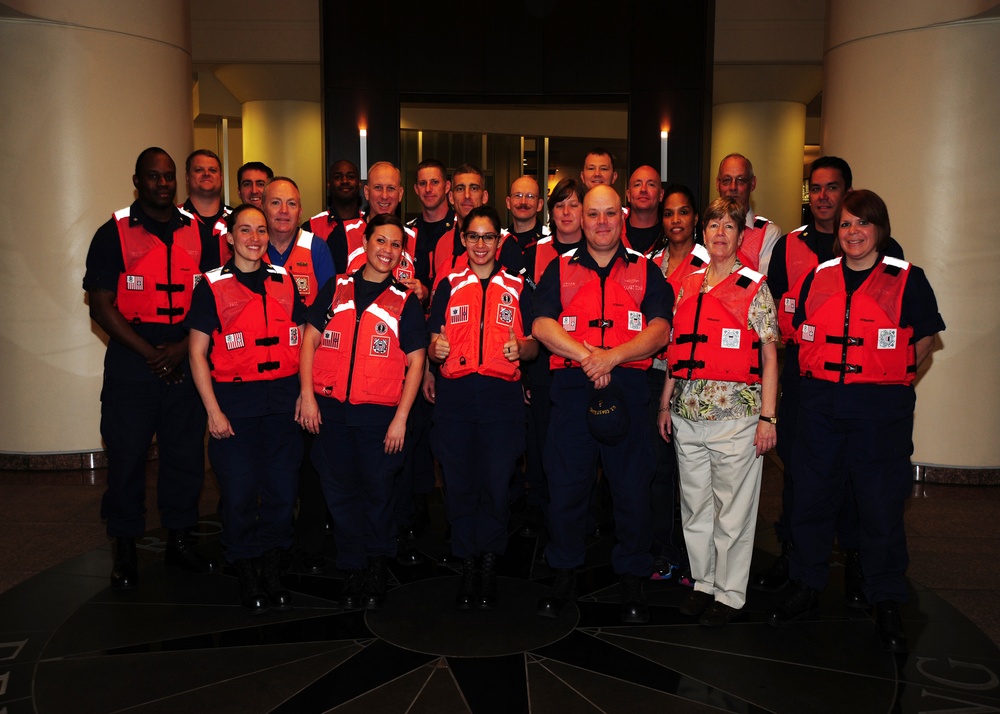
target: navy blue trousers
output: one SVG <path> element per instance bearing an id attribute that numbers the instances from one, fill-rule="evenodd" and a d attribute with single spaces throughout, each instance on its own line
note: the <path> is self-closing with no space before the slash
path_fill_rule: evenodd
<path id="1" fill-rule="evenodd" d="M 678 472 L 677 459 L 673 440 L 666 442 L 659 434 L 656 426 L 659 413 L 659 397 L 662 392 L 666 375 L 666 371 L 651 368 L 646 372 L 650 392 L 649 413 L 653 431 L 652 437 L 655 456 L 655 469 L 651 490 L 653 547 L 655 554 L 661 556 L 673 564 L 680 564 L 683 546 L 683 536 L 678 534 L 675 515 Z"/>
<path id="2" fill-rule="evenodd" d="M 589 382 L 581 369 L 554 370 L 552 388 L 552 414 L 544 460 L 549 486 L 549 528 L 551 540 L 544 552 L 548 563 L 552 568 L 576 568 L 584 564 L 587 513 L 595 478 L 597 460 L 601 460 L 613 499 L 617 541 L 611 554 L 615 573 L 648 577 L 652 567 L 652 527 L 650 491 L 655 465 L 648 407 L 649 395 L 645 371 L 636 369 L 616 368 L 613 374 L 621 382 L 632 427 L 623 442 L 614 446 L 603 445 L 591 435 L 586 422 L 586 410 L 589 399 Z"/>
<path id="3" fill-rule="evenodd" d="M 504 554 L 507 546 L 509 513 L 508 492 L 516 462 L 525 449 L 525 423 L 523 413 L 504 421 L 482 422 L 444 416 L 439 411 L 435 415 L 432 437 L 433 448 L 442 466 L 445 484 L 446 513 L 452 528 L 451 538 L 452 552 L 459 559 L 487 552 Z"/>
<path id="4" fill-rule="evenodd" d="M 184 529 L 196 526 L 198 519 L 198 499 L 204 480 L 204 444 L 207 416 L 190 375 L 185 375 L 184 381 L 169 385 L 159 379 L 139 381 L 117 381 L 105 374 L 101 398 L 101 431 L 108 457 L 107 488 L 102 498 L 101 517 L 107 521 L 107 534 L 112 537 L 140 537 L 146 532 L 145 512 L 146 470 L 149 449 L 155 434 L 159 453 L 157 485 L 157 503 L 163 526 L 169 529 Z"/>
<path id="5" fill-rule="evenodd" d="M 386 454 L 383 443 L 388 425 L 352 426 L 324 420 L 314 446 L 313 461 L 319 473 L 324 495 L 334 523 L 334 534 L 337 548 L 336 565 L 342 570 L 358 570 L 367 567 L 369 556 L 395 556 L 397 551 L 396 530 L 393 515 L 393 495 L 394 481 L 403 464 L 403 453 Z"/>
<path id="6" fill-rule="evenodd" d="M 209 457 L 219 483 L 224 527 L 221 537 L 227 561 L 233 563 L 239 559 L 258 557 L 266 551 L 275 548 L 290 549 L 293 539 L 293 512 L 298 489 L 299 472 L 303 453 L 303 441 L 300 427 L 294 420 L 292 412 L 253 417 L 229 418 L 235 436 L 209 440 Z"/>
<path id="7" fill-rule="evenodd" d="M 836 418 L 809 407 L 804 403 L 800 407 L 796 443 L 793 461 L 795 468 L 795 496 L 791 519 L 791 531 L 795 547 L 790 558 L 790 576 L 819 591 L 826 586 L 829 574 L 829 556 L 846 485 L 849 478 L 856 499 L 860 524 L 859 543 L 866 599 L 872 603 L 887 600 L 906 602 L 907 590 L 904 575 L 908 560 L 903 521 L 904 503 L 912 488 L 912 470 L 911 466 L 913 415 L 889 419 Z"/>
<path id="8" fill-rule="evenodd" d="M 794 470 L 794 450 L 797 437 L 797 426 L 800 398 L 800 382 L 798 356 L 798 346 L 788 344 L 785 349 L 785 358 L 781 375 L 781 397 L 779 401 L 777 415 L 779 420 L 776 429 L 778 442 L 776 449 L 783 466 L 782 512 L 775 524 L 775 533 L 779 542 L 792 541 L 790 515 L 794 508 L 795 483 Z M 838 514 L 837 541 L 841 550 L 858 549 L 860 541 L 860 525 L 857 506 L 850 479 L 846 479 L 842 505 Z M 846 463 L 842 458 L 835 467 L 846 470 Z"/>

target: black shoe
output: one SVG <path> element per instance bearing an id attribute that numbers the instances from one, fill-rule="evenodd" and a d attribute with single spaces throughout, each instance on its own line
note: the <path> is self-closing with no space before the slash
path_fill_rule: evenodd
<path id="1" fill-rule="evenodd" d="M 113 569 L 110 575 L 111 587 L 117 590 L 127 590 L 136 588 L 138 581 L 137 572 L 137 562 L 136 543 L 134 538 L 126 537 L 117 537 L 113 548 L 114 560 Z"/>
<path id="2" fill-rule="evenodd" d="M 235 564 L 240 588 L 240 600 L 242 607 L 251 614 L 257 615 L 265 613 L 269 610 L 269 604 L 251 559 L 238 559 Z"/>
<path id="3" fill-rule="evenodd" d="M 750 587 L 755 590 L 765 592 L 777 592 L 782 590 L 789 584 L 789 555 L 793 547 L 791 541 L 783 541 L 781 554 L 768 569 L 753 576 L 750 582 Z"/>
<path id="4" fill-rule="evenodd" d="M 679 607 L 679 612 L 683 615 L 692 617 L 701 615 L 714 601 L 714 595 L 709 593 L 698 590 L 692 590 Z"/>
<path id="5" fill-rule="evenodd" d="M 308 574 L 319 574 L 324 572 L 326 568 L 326 559 L 324 555 L 317 553 L 304 553 L 302 556 L 302 571 Z"/>
<path id="6" fill-rule="evenodd" d="M 261 561 L 261 582 L 268 599 L 269 604 L 277 610 L 287 610 L 292 607 L 290 592 L 282 585 L 280 574 L 280 555 L 277 549 L 270 549 L 263 554 Z"/>
<path id="7" fill-rule="evenodd" d="M 366 571 L 362 569 L 350 570 L 344 582 L 341 593 L 340 600 L 340 605 L 342 609 L 349 610 L 358 609 L 363 606 L 363 597 L 365 585 L 365 577 Z"/>
<path id="8" fill-rule="evenodd" d="M 183 569 L 196 574 L 210 574 L 218 571 L 218 564 L 212 559 L 204 556 L 195 549 L 193 540 L 187 530 L 169 530 L 168 537 L 164 558 L 166 565 Z"/>
<path id="9" fill-rule="evenodd" d="M 404 547 L 405 540 L 401 535 L 397 540 L 397 549 L 396 562 L 403 567 L 410 567 L 423 564 L 425 560 L 422 554 L 415 549 Z"/>
<path id="10" fill-rule="evenodd" d="M 819 592 L 807 586 L 800 581 L 794 581 L 789 595 L 778 607 L 769 611 L 767 617 L 768 624 L 775 627 L 785 627 L 797 620 L 817 617 L 819 613 L 818 603 L 819 599 Z"/>
<path id="11" fill-rule="evenodd" d="M 643 624 L 649 622 L 649 614 L 647 601 L 643 589 L 643 579 L 633 575 L 623 575 L 620 583 L 621 595 L 621 622 L 628 624 Z"/>
<path id="12" fill-rule="evenodd" d="M 492 609 L 496 607 L 497 601 L 497 579 L 495 567 L 497 555 L 491 552 L 486 552 L 481 554 L 479 564 L 479 573 L 480 579 L 479 590 L 477 598 L 477 607 L 480 609 Z"/>
<path id="13" fill-rule="evenodd" d="M 477 598 L 477 589 L 476 585 L 477 565 L 475 556 L 469 556 L 462 561 L 462 569 L 459 589 L 455 601 L 457 609 L 466 610 L 471 609 Z"/>
<path id="14" fill-rule="evenodd" d="M 875 610 L 876 628 L 883 647 L 887 651 L 893 653 L 907 653 L 908 645 L 903 629 L 897 602 L 885 600 L 876 603 Z"/>
<path id="15" fill-rule="evenodd" d="M 598 521 L 595 526 L 593 535 L 599 538 L 601 537 L 614 536 L 616 528 L 614 520 L 607 519 L 609 520 Z"/>
<path id="16" fill-rule="evenodd" d="M 863 590 L 864 579 L 861 565 L 860 552 L 856 549 L 848 549 L 845 553 L 844 594 L 845 605 L 850 608 L 867 609 L 869 606 Z"/>
<path id="17" fill-rule="evenodd" d="M 528 505 L 525 510 L 526 516 L 520 528 L 517 532 L 521 537 L 539 537 L 544 534 L 544 519 L 541 508 L 535 505 Z"/>
<path id="18" fill-rule="evenodd" d="M 574 570 L 570 569 L 557 569 L 553 586 L 548 595 L 542 598 L 537 605 L 536 614 L 543 617 L 558 618 L 562 610 L 568 603 L 575 600 L 576 578 Z"/>
<path id="19" fill-rule="evenodd" d="M 706 627 L 720 627 L 730 622 L 735 619 L 742 613 L 741 609 L 734 608 L 718 601 L 714 601 L 702 614 L 699 620 L 699 624 Z"/>
<path id="20" fill-rule="evenodd" d="M 363 600 L 364 608 L 371 610 L 378 610 L 382 608 L 386 598 L 388 578 L 387 558 L 383 555 L 370 558 Z"/>

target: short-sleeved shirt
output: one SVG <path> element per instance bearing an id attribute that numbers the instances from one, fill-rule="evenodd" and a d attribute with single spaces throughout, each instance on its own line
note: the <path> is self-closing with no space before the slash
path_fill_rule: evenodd
<path id="1" fill-rule="evenodd" d="M 318 394 L 317 399 L 323 419 L 351 426 L 389 425 L 395 415 L 396 407 L 376 404 L 354 404 Z M 399 321 L 399 346 L 405 354 L 428 347 L 428 338 L 423 309 L 415 295 L 411 292 L 407 297 Z M 363 268 L 353 273 L 355 310 L 357 315 L 369 307 L 375 299 L 385 291 L 394 280 L 390 277 L 377 283 L 364 280 Z M 336 281 L 329 281 L 320 291 L 316 299 L 306 312 L 306 321 L 322 333 L 329 321 L 327 314 L 336 291 Z M 408 375 L 414 379 L 421 379 L 423 375 Z M 397 283 L 397 288 L 406 289 Z"/>
<path id="2" fill-rule="evenodd" d="M 674 414 L 692 421 L 714 421 L 744 418 L 761 414 L 761 384 L 750 384 L 739 382 L 703 379 L 676 379 L 672 405 Z M 761 345 L 779 341 L 779 335 L 775 305 L 767 282 L 763 280 L 748 309 L 747 327 L 758 335 Z M 737 259 L 731 271 L 735 272 L 743 267 Z M 710 289 L 705 280 L 700 291 L 707 293 Z M 683 287 L 678 296 L 679 301 L 683 295 Z"/>
<path id="3" fill-rule="evenodd" d="M 229 419 L 260 416 L 294 411 L 295 402 L 299 394 L 299 382 L 297 374 L 278 379 L 236 382 L 213 382 L 214 391 L 220 407 Z M 214 295 L 208 281 L 203 279 L 194 290 L 191 309 L 184 322 L 185 328 L 211 335 L 222 328 Z M 263 298 L 265 291 L 266 268 L 263 264 L 255 271 L 246 274 L 236 268 L 231 258 L 223 267 L 223 272 L 233 273 L 239 283 Z M 292 320 L 299 326 L 305 323 L 305 305 L 296 291 L 293 306 Z"/>
<path id="4" fill-rule="evenodd" d="M 523 392 L 519 381 L 511 382 L 495 377 L 473 373 L 456 379 L 448 378 L 438 374 L 436 381 L 435 415 L 444 415 L 452 419 L 473 420 L 480 422 L 504 421 L 511 418 L 523 418 L 524 410 Z M 443 286 L 439 283 L 432 302 L 428 324 L 428 332 L 439 334 L 446 321 L 450 292 L 446 282 Z M 531 290 L 525 286 L 520 296 L 520 310 L 525 336 L 530 335 L 531 321 Z M 490 279 L 500 271 L 500 264 L 495 264 Z M 481 281 L 484 294 L 490 278 Z"/>

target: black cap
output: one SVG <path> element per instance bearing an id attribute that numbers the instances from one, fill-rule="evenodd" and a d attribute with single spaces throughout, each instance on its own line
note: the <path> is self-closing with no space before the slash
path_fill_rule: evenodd
<path id="1" fill-rule="evenodd" d="M 589 429 L 594 438 L 606 445 L 617 445 L 625 439 L 631 427 L 630 417 L 625 405 L 624 393 L 619 382 L 612 378 L 611 382 L 604 389 L 592 389 L 591 395 L 587 408 L 587 421 Z"/>

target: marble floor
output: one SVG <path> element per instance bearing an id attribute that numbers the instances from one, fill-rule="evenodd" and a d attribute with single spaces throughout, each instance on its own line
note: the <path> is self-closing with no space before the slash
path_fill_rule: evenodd
<path id="1" fill-rule="evenodd" d="M 837 555 L 819 618 L 780 631 L 764 625 L 764 614 L 777 596 L 751 592 L 743 618 L 719 630 L 707 630 L 677 611 L 688 590 L 672 580 L 647 583 L 651 614 L 649 625 L 620 625 L 617 580 L 609 565 L 611 537 L 589 539 L 587 566 L 579 572 L 579 602 L 553 621 L 534 616 L 534 603 L 552 581 L 535 538 L 514 537 L 500 564 L 500 606 L 494 611 L 456 611 L 452 605 L 458 571 L 439 560 L 447 550 L 440 504 L 432 503 L 432 523 L 415 544 L 426 562 L 409 568 L 392 564 L 388 601 L 381 612 L 342 611 L 337 604 L 342 578 L 331 566 L 323 575 L 305 575 L 294 560 L 284 582 L 293 592 L 295 609 L 254 617 L 239 608 L 234 572 L 199 577 L 163 566 L 163 530 L 150 530 L 140 544 L 140 588 L 125 593 L 109 590 L 110 549 L 97 516 L 103 473 L 97 472 L 0 472 L 0 712 L 8 714 L 70 712 L 721 712 L 1000 712 L 1000 579 L 993 561 L 1000 541 L 1000 488 L 917 484 L 908 505 L 911 599 L 902 611 L 912 652 L 904 656 L 881 652 L 869 612 L 846 609 L 842 602 L 842 568 Z M 780 507 L 780 464 L 770 456 L 766 464 L 754 567 L 767 566 L 777 548 L 769 525 Z M 218 517 L 206 514 L 198 528 L 202 549 L 220 556 Z M 201 512 L 213 515 L 218 497 L 208 477 Z"/>

